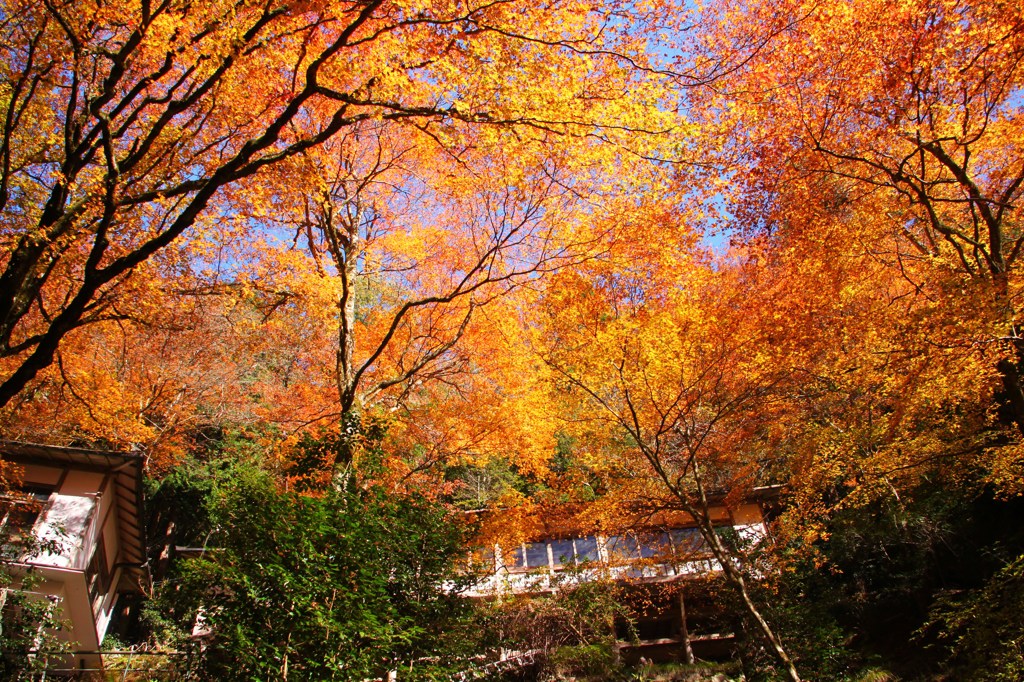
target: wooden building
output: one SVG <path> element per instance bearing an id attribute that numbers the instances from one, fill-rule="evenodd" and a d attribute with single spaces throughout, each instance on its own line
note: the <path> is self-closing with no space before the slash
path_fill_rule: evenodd
<path id="1" fill-rule="evenodd" d="M 609 580 L 621 582 L 644 608 L 637 610 L 631 632 L 620 632 L 620 650 L 626 658 L 693 660 L 695 649 L 699 658 L 728 657 L 733 639 L 732 619 L 715 597 L 714 579 L 722 570 L 692 520 L 684 513 L 658 514 L 635 526 L 602 532 L 571 532 L 563 524 L 552 524 L 544 533 L 512 546 L 495 545 L 474 553 L 477 580 L 464 594 L 475 599 L 551 592 L 586 581 Z M 768 538 L 766 514 L 778 501 L 779 486 L 753 489 L 742 504 L 727 507 L 722 499 L 716 500 L 710 510 L 712 521 L 728 543 L 751 549 Z"/>
<path id="2" fill-rule="evenodd" d="M 20 494 L 6 495 L 3 519 L 9 537 L 14 523 L 23 527 L 17 532 L 30 532 L 38 545 L 47 548 L 24 556 L 8 556 L 4 562 L 14 575 L 31 569 L 40 581 L 32 587 L 34 593 L 49 596 L 61 612 L 57 615 L 66 625 L 59 634 L 70 643 L 72 653 L 60 664 L 60 668 L 93 669 L 103 667 L 99 651 L 119 595 L 131 592 L 149 593 L 151 587 L 142 522 L 142 484 L 143 456 L 136 453 L 121 453 L 0 441 L 0 458 L 17 465 L 20 470 Z"/>

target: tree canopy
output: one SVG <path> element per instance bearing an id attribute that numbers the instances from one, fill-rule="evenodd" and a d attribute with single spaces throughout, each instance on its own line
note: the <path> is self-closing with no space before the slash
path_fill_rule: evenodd
<path id="1" fill-rule="evenodd" d="M 357 641 L 324 589 L 360 572 L 388 617 L 381 650 L 361 662 L 366 677 L 390 660 L 429 656 L 388 586 L 419 559 L 379 524 L 443 525 L 440 507 L 485 503 L 503 510 L 503 536 L 523 540 L 555 508 L 589 526 L 668 509 L 689 513 L 716 554 L 772 662 L 793 680 L 822 661 L 805 648 L 810 631 L 851 654 L 827 669 L 851 671 L 879 654 L 877 612 L 902 609 L 898 636 L 947 649 L 956 641 L 986 652 L 979 598 L 1015 591 L 1023 547 L 1004 516 L 1024 494 L 1024 346 L 1020 331 L 1024 12 L 1013 3 L 954 0 L 675 2 L 353 0 L 349 2 L 4 2 L 0 17 L 0 425 L 6 438 L 145 450 L 154 481 L 244 434 L 259 454 L 261 474 L 221 501 L 224 560 L 194 565 L 193 580 L 225 586 L 202 597 L 260 616 L 256 580 L 302 582 L 291 609 L 324 620 L 337 653 Z M 772 527 L 773 547 L 756 557 L 721 540 L 708 513 L 709 495 L 731 507 L 762 485 L 783 486 L 787 502 Z M 255 666 L 335 665 L 270 637 L 273 654 L 248 648 L 253 619 L 231 644 Z M 841 601 L 820 600 L 813 624 L 789 607 L 829 584 Z M 336 568 L 321 585 L 293 548 Z M 983 658 L 967 652 L 928 663 L 966 670 Z M 973 571 L 941 547 L 986 554 Z M 273 509 L 264 526 L 237 509 Z M 413 500 L 409 519 L 386 496 Z M 372 526 L 390 545 L 363 543 Z M 977 533 L 985 518 L 1003 537 Z"/>

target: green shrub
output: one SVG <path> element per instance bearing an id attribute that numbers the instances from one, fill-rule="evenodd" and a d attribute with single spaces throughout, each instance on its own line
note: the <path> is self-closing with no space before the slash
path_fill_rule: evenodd
<path id="1" fill-rule="evenodd" d="M 931 626 L 939 629 L 941 643 L 945 645 L 949 653 L 947 661 L 956 679 L 989 680 L 993 682 L 1015 682 L 1024 679 L 1024 555 L 1021 555 L 997 572 L 982 588 L 965 593 L 946 593 L 939 598 L 932 612 Z"/>
<path id="2" fill-rule="evenodd" d="M 553 672 L 560 677 L 571 676 L 588 676 L 605 675 L 620 668 L 615 651 L 611 645 L 605 644 L 585 644 L 581 645 L 559 647 L 549 654 L 549 665 Z"/>

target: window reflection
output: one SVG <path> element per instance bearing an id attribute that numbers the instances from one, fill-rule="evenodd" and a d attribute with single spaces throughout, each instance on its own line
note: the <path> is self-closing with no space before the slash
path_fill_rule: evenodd
<path id="1" fill-rule="evenodd" d="M 639 545 L 636 538 L 632 535 L 610 536 L 607 544 L 611 560 L 622 560 L 639 558 Z"/>
<path id="2" fill-rule="evenodd" d="M 551 552 L 555 566 L 560 566 L 574 563 L 574 557 L 573 542 L 570 538 L 565 540 L 554 540 L 550 542 Z"/>
<path id="3" fill-rule="evenodd" d="M 670 531 L 672 543 L 676 550 L 678 556 L 681 558 L 698 551 L 703 547 L 703 540 L 697 528 L 683 528 Z"/>
<path id="4" fill-rule="evenodd" d="M 641 559 L 668 565 L 678 562 L 686 562 L 706 547 L 698 528 L 677 528 L 666 531 L 633 532 L 610 536 L 603 539 L 608 562 L 621 563 Z M 588 562 L 597 563 L 603 560 L 600 546 L 602 541 L 599 537 L 591 535 L 582 537 L 556 539 L 525 543 L 502 553 L 502 563 L 507 570 L 517 569 L 522 570 L 548 568 L 552 570 L 560 570 L 571 565 Z M 493 561 L 493 554 L 478 550 L 473 557 L 486 566 L 488 561 Z"/>
<path id="5" fill-rule="evenodd" d="M 576 538 L 574 542 L 577 562 L 596 562 L 600 560 L 597 537 L 592 536 L 580 538 Z"/>
<path id="6" fill-rule="evenodd" d="M 669 534 L 665 532 L 646 533 L 641 539 L 640 554 L 640 558 L 667 558 L 671 557 L 671 544 Z"/>
<path id="7" fill-rule="evenodd" d="M 525 568 L 525 558 L 522 546 L 517 546 L 504 557 L 504 562 L 507 568 Z"/>
<path id="8" fill-rule="evenodd" d="M 526 543 L 526 567 L 530 568 L 547 567 L 549 564 L 548 560 L 547 543 L 544 542 Z"/>
<path id="9" fill-rule="evenodd" d="M 29 485 L 23 487 L 21 491 L 0 495 L 0 553 L 4 559 L 13 560 L 19 559 L 24 552 L 32 551 L 34 542 L 32 530 L 51 494 L 53 488 Z"/>

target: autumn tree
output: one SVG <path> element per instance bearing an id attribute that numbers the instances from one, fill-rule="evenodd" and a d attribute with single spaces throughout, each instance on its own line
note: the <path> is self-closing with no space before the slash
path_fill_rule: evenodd
<path id="1" fill-rule="evenodd" d="M 34 442 L 87 442 L 104 447 L 145 449 L 153 471 L 160 471 L 198 444 L 225 431 L 252 428 L 261 422 L 284 426 L 299 418 L 293 412 L 296 401 L 321 398 L 291 347 L 313 335 L 295 319 L 271 313 L 280 309 L 282 292 L 267 291 L 256 284 L 237 280 L 232 286 L 193 286 L 184 278 L 171 282 L 159 277 L 149 280 L 144 300 L 135 301 L 134 313 L 141 319 L 132 321 L 106 321 L 83 328 L 68 337 L 56 353 L 54 365 L 40 372 L 28 390 L 15 397 L 3 411 L 0 427 L 8 438 Z"/>
<path id="2" fill-rule="evenodd" d="M 694 112 L 722 135 L 708 158 L 729 181 L 711 184 L 712 201 L 724 206 L 717 222 L 733 231 L 735 252 L 762 285 L 773 279 L 782 284 L 772 304 L 785 316 L 804 320 L 804 355 L 793 367 L 799 380 L 779 397 L 788 404 L 773 428 L 772 451 L 790 484 L 791 502 L 779 529 L 796 554 L 819 551 L 832 558 L 842 555 L 841 529 L 882 513 L 893 535 L 903 537 L 910 509 L 935 486 L 945 486 L 944 499 L 972 499 L 993 494 L 1009 499 L 1020 494 L 1020 414 L 1017 326 L 1019 227 L 1015 207 L 1020 195 L 1020 15 L 1017 8 L 969 3 L 818 3 L 753 2 L 713 4 L 716 28 L 703 36 L 710 53 L 742 43 L 766 30 L 776 37 L 712 89 L 693 93 Z M 851 574 L 866 567 L 851 562 L 839 568 Z M 878 576 L 888 586 L 892 576 Z"/>
<path id="3" fill-rule="evenodd" d="M 502 145 L 479 152 L 463 149 L 457 162 L 430 152 L 435 145 L 418 130 L 394 131 L 382 126 L 366 126 L 327 144 L 316 153 L 307 154 L 294 173 L 316 189 L 296 198 L 300 204 L 277 220 L 303 243 L 326 290 L 333 293 L 335 320 L 324 319 L 325 326 L 338 329 L 332 373 L 342 428 L 356 431 L 362 410 L 383 404 L 393 408 L 408 405 L 410 393 L 425 381 L 468 387 L 469 356 L 486 352 L 486 340 L 474 337 L 485 346 L 458 351 L 455 346 L 475 335 L 466 335 L 475 310 L 546 273 L 590 258 L 594 240 L 572 211 L 588 188 L 548 152 L 517 141 L 515 157 Z M 343 467 L 351 461 L 352 452 L 345 446 L 334 464 Z M 573 192 L 561 185 L 573 183 Z"/>
<path id="4" fill-rule="evenodd" d="M 652 159 L 670 157 L 679 143 L 667 112 L 631 107 L 616 115 L 620 125 L 595 137 L 572 108 L 558 122 L 526 121 L 509 137 L 489 126 L 443 132 L 416 122 L 375 122 L 361 125 L 275 169 L 282 181 L 273 185 L 295 188 L 296 193 L 274 191 L 282 211 L 259 219 L 286 231 L 293 244 L 304 246 L 326 288 L 333 292 L 337 318 L 324 323 L 338 331 L 332 371 L 342 429 L 356 432 L 361 413 L 368 408 L 408 409 L 410 394 L 425 382 L 450 386 L 449 400 L 466 402 L 467 374 L 481 369 L 473 358 L 489 349 L 470 347 L 467 334 L 480 308 L 553 271 L 594 258 L 614 221 L 607 217 L 614 199 L 645 185 Z M 583 105 L 584 120 L 599 121 L 596 115 L 628 90 L 651 104 L 668 93 L 654 85 L 666 78 L 678 82 L 679 73 L 664 71 L 652 82 L 632 78 L 640 64 L 631 56 L 622 71 L 621 55 L 644 42 L 626 33 L 618 55 L 606 53 L 585 72 L 575 71 L 572 62 L 559 62 L 561 87 L 580 94 L 571 107 Z M 352 448 L 344 444 L 333 465 L 343 469 L 352 459 Z"/>
<path id="5" fill-rule="evenodd" d="M 934 299 L 959 290 L 961 297 L 949 296 L 948 307 L 967 322 L 984 316 L 990 328 L 980 346 L 999 350 L 1001 356 L 993 360 L 1001 372 L 1009 423 L 1024 426 L 1024 396 L 1020 383 L 1017 296 L 1021 234 L 1016 205 L 1024 188 L 1024 157 L 1020 129 L 1024 14 L 1010 4 L 922 0 L 910 3 L 822 3 L 815 6 L 776 1 L 715 5 L 711 11 L 728 27 L 703 36 L 709 54 L 731 50 L 767 28 L 777 37 L 722 81 L 714 94 L 704 90 L 696 107 L 719 125 L 726 141 L 719 161 L 723 172 L 734 173 L 736 227 L 746 235 L 769 234 L 813 241 L 814 221 L 799 218 L 824 205 L 832 212 L 875 216 L 848 220 L 846 229 L 861 240 L 861 252 L 886 261 L 916 289 L 913 295 Z M 957 343 L 976 344 L 966 336 Z"/>
<path id="6" fill-rule="evenodd" d="M 311 152 L 340 133 L 377 120 L 382 125 L 402 122 L 457 158 L 473 135 L 483 135 L 491 143 L 526 135 L 538 145 L 570 140 L 600 141 L 604 156 L 656 154 L 638 140 L 672 131 L 675 117 L 661 105 L 665 80 L 686 77 L 644 65 L 643 22 L 673 25 L 672 7 L 641 16 L 627 3 L 595 8 L 568 1 L 540 9 L 514 3 L 408 5 L 377 0 L 295 6 L 291 3 L 180 3 L 168 0 L 154 4 L 13 3 L 3 10 L 4 126 L 0 143 L 4 254 L 0 284 L 0 347 L 5 362 L 0 404 L 6 405 L 52 362 L 62 341 L 83 325 L 103 320 L 132 320 L 142 267 L 238 215 L 237 206 L 255 206 L 265 214 L 274 211 L 262 172 Z M 370 217 L 355 204 L 335 206 L 332 222 L 345 215 Z M 636 15 L 638 27 L 622 19 Z"/>
<path id="7" fill-rule="evenodd" d="M 791 417 L 777 423 L 774 450 L 795 497 L 785 520 L 787 538 L 813 552 L 834 514 L 888 500 L 898 510 L 923 480 L 958 481 L 950 495 L 967 494 L 967 486 L 988 486 L 1004 497 L 1018 496 L 1021 466 L 1016 359 L 1017 224 L 1014 205 L 1020 190 L 1020 147 L 1013 123 L 1019 116 L 1019 19 L 1015 9 L 960 3 L 924 2 L 904 5 L 759 3 L 713 5 L 703 45 L 712 53 L 746 43 L 766 28 L 775 38 L 712 89 L 692 92 L 695 113 L 720 136 L 706 158 L 728 182 L 711 183 L 712 202 L 725 208 L 708 222 L 730 229 L 739 258 L 761 287 L 775 280 L 773 306 L 786 318 L 803 321 L 800 342 L 804 355 L 794 364 L 801 382 L 787 396 Z"/>
<path id="8" fill-rule="evenodd" d="M 688 264 L 670 272 L 642 273 L 647 264 L 627 256 L 617 263 L 614 258 L 588 274 L 560 275 L 545 297 L 541 353 L 562 402 L 567 426 L 593 450 L 589 457 L 610 479 L 609 495 L 623 511 L 681 510 L 691 517 L 764 641 L 791 680 L 800 679 L 785 646 L 752 596 L 748 581 L 753 579 L 739 552 L 729 547 L 716 531 L 709 506 L 715 494 L 737 501 L 764 476 L 764 456 L 756 446 L 773 420 L 773 401 L 789 378 L 789 368 L 776 362 L 769 349 L 771 311 L 750 300 L 740 281 L 728 281 L 732 273 L 717 274 L 697 262 L 693 250 L 662 255 L 663 260 L 678 259 Z"/>

